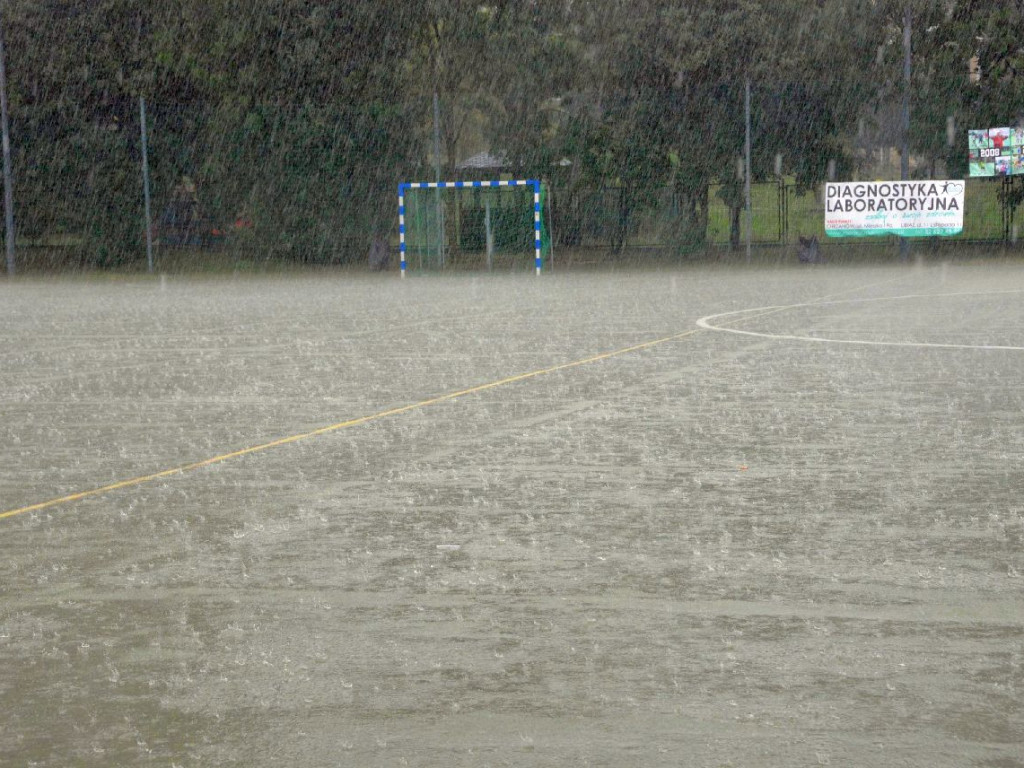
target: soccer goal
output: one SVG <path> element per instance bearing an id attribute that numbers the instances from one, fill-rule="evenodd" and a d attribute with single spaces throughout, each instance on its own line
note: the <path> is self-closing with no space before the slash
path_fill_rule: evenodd
<path id="1" fill-rule="evenodd" d="M 438 269 L 457 264 L 515 267 L 527 261 L 532 252 L 534 271 L 540 276 L 542 267 L 542 188 L 539 180 L 520 180 L 414 182 L 399 184 L 398 195 L 401 276 L 405 277 L 407 269 Z"/>

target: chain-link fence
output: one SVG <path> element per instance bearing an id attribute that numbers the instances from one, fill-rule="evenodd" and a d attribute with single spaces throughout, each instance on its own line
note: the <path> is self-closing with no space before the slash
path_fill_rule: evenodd
<path id="1" fill-rule="evenodd" d="M 685 252 L 712 249 L 742 248 L 746 241 L 746 208 L 727 205 L 730 197 L 725 188 L 712 185 L 700 205 L 693 205 L 687 196 L 670 189 L 661 190 L 640 205 L 623 188 L 608 188 L 569 195 L 553 189 L 551 218 L 555 246 L 622 251 L 633 249 L 679 249 Z M 759 247 L 793 245 L 800 237 L 825 239 L 823 188 L 807 189 L 785 181 L 752 184 L 751 196 L 751 243 Z M 1009 245 L 1017 242 L 1016 202 L 1024 192 L 1024 179 L 1011 177 L 1000 179 L 970 179 L 966 182 L 964 228 L 958 236 L 942 239 L 952 243 Z M 830 242 L 841 245 L 855 244 L 857 239 L 838 239 Z"/>
<path id="2" fill-rule="evenodd" d="M 403 127 L 400 114 L 379 117 L 396 130 L 382 138 L 380 123 L 359 121 L 336 106 L 298 105 L 251 107 L 241 116 L 195 103 L 148 103 L 148 166 L 153 198 L 148 226 L 144 213 L 141 103 L 128 100 L 110 104 L 103 116 L 70 127 L 55 116 L 25 107 L 16 114 L 12 126 L 18 264 L 43 269 L 98 267 L 143 269 L 147 266 L 146 227 L 154 239 L 156 268 L 177 264 L 365 264 L 373 242 L 398 242 L 394 191 L 398 181 L 431 176 L 431 170 L 417 163 L 417 139 Z M 677 188 L 641 189 L 623 187 L 571 188 L 556 181 L 544 184 L 543 234 L 545 257 L 568 251 L 615 259 L 647 249 L 685 257 L 745 247 L 746 217 L 739 185 L 711 186 L 697 194 Z M 759 249 L 790 246 L 805 236 L 825 241 L 822 191 L 781 180 L 752 184 L 750 241 Z M 963 232 L 947 243 L 1008 245 L 1017 243 L 1016 205 L 1024 198 L 1024 177 L 967 180 Z M 443 266 L 476 263 L 460 256 L 485 250 L 487 205 L 469 199 L 446 218 Z M 528 238 L 530 207 L 495 204 L 491 211 L 497 251 L 530 252 L 529 243 L 504 242 L 505 232 Z M 855 240 L 834 240 L 835 245 L 846 246 Z"/>
<path id="3" fill-rule="evenodd" d="M 142 100 L 117 99 L 79 120 L 27 103 L 12 114 L 11 137 L 14 165 L 14 203 L 18 269 L 147 268 L 147 227 L 154 240 L 156 266 L 217 264 L 363 264 L 372 243 L 394 229 L 394 190 L 400 178 L 419 172 L 411 160 L 415 137 L 404 127 L 401 114 L 366 115 L 343 104 L 249 104 L 234 111 L 222 104 L 145 101 L 146 133 L 143 129 Z M 148 145 L 147 162 L 152 201 L 149 221 L 145 215 L 143 138 Z"/>

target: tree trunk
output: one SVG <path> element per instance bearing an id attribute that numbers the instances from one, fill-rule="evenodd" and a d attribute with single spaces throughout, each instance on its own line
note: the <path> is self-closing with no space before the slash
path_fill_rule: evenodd
<path id="1" fill-rule="evenodd" d="M 630 198 L 630 193 L 627 187 L 620 187 L 618 192 L 617 201 L 617 216 L 612 232 L 611 245 L 614 254 L 620 254 L 624 250 L 626 243 L 631 211 Z"/>
<path id="2" fill-rule="evenodd" d="M 677 188 L 679 206 L 677 227 L 678 237 L 678 248 L 683 252 L 697 249 L 703 246 L 706 241 L 708 221 L 708 200 L 709 190 L 707 185 L 702 185 L 696 189 L 687 189 Z"/>
<path id="3" fill-rule="evenodd" d="M 741 225 L 740 227 L 742 207 L 730 207 L 730 248 L 733 252 L 739 250 L 740 246 Z"/>

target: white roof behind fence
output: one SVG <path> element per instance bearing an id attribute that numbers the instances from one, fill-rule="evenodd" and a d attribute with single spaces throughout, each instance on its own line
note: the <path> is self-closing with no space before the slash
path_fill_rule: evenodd
<path id="1" fill-rule="evenodd" d="M 506 163 L 506 158 L 502 155 L 494 155 L 487 151 L 472 156 L 464 160 L 455 167 L 459 170 L 480 169 L 499 169 L 505 167 Z"/>

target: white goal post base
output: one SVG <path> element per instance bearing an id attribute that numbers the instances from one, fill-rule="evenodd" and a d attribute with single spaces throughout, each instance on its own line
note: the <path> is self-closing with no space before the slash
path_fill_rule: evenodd
<path id="1" fill-rule="evenodd" d="M 401 266 L 401 277 L 405 278 L 407 269 L 406 250 L 405 207 L 406 192 L 411 189 L 449 189 L 517 187 L 528 186 L 533 188 L 534 207 L 533 226 L 536 275 L 540 275 L 542 270 L 541 207 L 541 181 L 532 179 L 518 180 L 462 181 L 412 182 L 400 183 L 398 189 L 399 230 Z"/>

